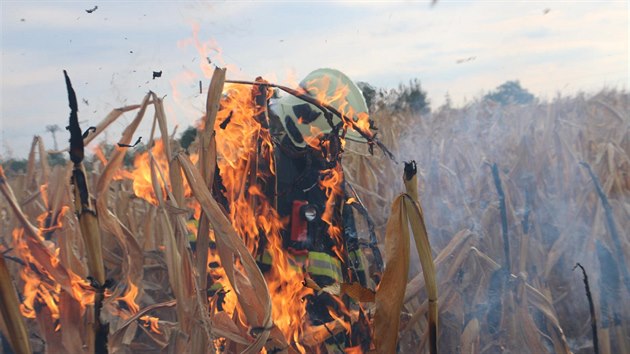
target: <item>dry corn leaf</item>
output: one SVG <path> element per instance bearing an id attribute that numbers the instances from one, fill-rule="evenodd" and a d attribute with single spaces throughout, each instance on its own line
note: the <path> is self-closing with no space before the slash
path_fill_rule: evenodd
<path id="1" fill-rule="evenodd" d="M 301 343 L 309 347 L 316 347 L 332 336 L 340 333 L 346 330 L 345 326 L 340 319 L 335 319 L 332 323 L 328 323 L 321 325 L 307 326 L 305 330 L 300 337 L 300 343 Z"/>
<path id="2" fill-rule="evenodd" d="M 480 331 L 480 326 L 479 322 L 477 318 L 473 318 L 473 319 L 469 321 L 461 335 L 461 354 L 476 354 L 480 353 L 480 337 L 479 339 Z"/>
<path id="3" fill-rule="evenodd" d="M 375 302 L 375 291 L 364 287 L 356 282 L 351 283 L 340 283 L 340 292 L 347 295 L 353 299 L 360 302 Z"/>
<path id="4" fill-rule="evenodd" d="M 385 240 L 385 269 L 380 283 L 376 291 L 375 301 L 376 305 L 374 319 L 374 341 L 378 352 L 384 354 L 395 353 L 398 337 L 398 331 L 401 312 L 407 280 L 407 275 L 409 267 L 409 232 L 408 219 L 404 204 L 404 195 L 399 195 L 392 204 L 392 211 L 387 226 Z"/>
<path id="5" fill-rule="evenodd" d="M 123 114 L 130 111 L 137 109 L 141 107 L 141 105 L 130 105 L 114 109 L 100 122 L 96 126 L 94 131 L 87 135 L 84 140 L 84 146 L 86 146 L 92 141 L 110 125 L 115 121 Z M 68 148 L 63 149 L 55 151 L 51 151 L 48 153 L 60 153 L 67 152 Z"/>
<path id="6" fill-rule="evenodd" d="M 442 249 L 434 261 L 437 268 L 441 266 L 444 261 L 449 260 L 451 265 L 459 263 L 460 255 L 470 248 L 470 245 L 473 240 L 472 236 L 474 235 L 469 229 L 463 229 L 452 237 L 447 246 Z M 405 303 L 406 303 L 416 296 L 420 290 L 424 287 L 424 278 L 423 274 L 419 274 L 408 283 L 405 297 Z M 454 262 L 452 259 L 452 255 L 456 255 Z M 450 279 L 447 276 L 446 279 Z"/>

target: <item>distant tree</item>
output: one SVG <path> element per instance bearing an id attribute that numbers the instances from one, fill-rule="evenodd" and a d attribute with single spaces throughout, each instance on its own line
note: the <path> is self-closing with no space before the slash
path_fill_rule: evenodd
<path id="1" fill-rule="evenodd" d="M 417 79 L 410 80 L 408 85 L 400 84 L 398 89 L 393 93 L 397 96 L 394 102 L 394 109 L 398 110 L 403 109 L 408 109 L 414 113 L 426 113 L 430 111 L 429 100 L 428 102 L 427 93 L 422 88 L 420 80 L 416 78 Z"/>
<path id="2" fill-rule="evenodd" d="M 27 168 L 27 160 L 25 159 L 19 159 L 19 160 L 11 158 L 11 159 L 7 160 L 2 163 L 3 167 L 3 169 L 7 171 L 9 173 L 15 174 L 20 173 L 25 173 Z"/>
<path id="3" fill-rule="evenodd" d="M 67 161 L 62 153 L 49 153 L 48 156 L 48 164 L 51 166 L 56 166 L 58 165 L 65 166 Z"/>
<path id="4" fill-rule="evenodd" d="M 521 87 L 520 83 L 517 79 L 513 81 L 508 81 L 497 87 L 495 91 L 491 92 L 484 96 L 484 99 L 489 100 L 495 101 L 503 106 L 510 104 L 524 104 L 531 103 L 535 97 L 529 92 L 525 89 Z"/>
<path id="5" fill-rule="evenodd" d="M 366 102 L 368 108 L 370 112 L 373 110 L 376 99 L 377 92 L 375 88 L 373 86 L 366 82 L 356 82 L 357 85 L 362 92 L 364 98 Z"/>
<path id="6" fill-rule="evenodd" d="M 46 131 L 51 133 L 53 139 L 54 147 L 55 150 L 58 150 L 58 148 L 56 136 L 56 132 L 60 130 L 60 127 L 56 124 L 52 125 L 47 125 L 46 127 Z"/>
<path id="7" fill-rule="evenodd" d="M 194 141 L 197 135 L 197 130 L 194 126 L 189 126 L 182 134 L 180 138 L 180 144 L 183 149 L 188 149 L 188 148 Z"/>

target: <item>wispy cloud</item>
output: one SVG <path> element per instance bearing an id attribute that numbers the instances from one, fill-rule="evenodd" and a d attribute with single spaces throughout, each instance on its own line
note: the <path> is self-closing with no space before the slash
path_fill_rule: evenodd
<path id="1" fill-rule="evenodd" d="M 199 55 L 194 46 L 178 47 L 178 42 L 192 36 L 192 24 L 198 24 L 200 41 L 213 40 L 221 50 L 222 62 L 232 64 L 228 77 L 250 78 L 260 75 L 291 85 L 316 67 L 336 67 L 353 78 L 383 87 L 392 87 L 411 78 L 419 78 L 435 106 L 441 103 L 447 91 L 456 104 L 492 89 L 507 80 L 520 79 L 524 86 L 536 94 L 549 96 L 559 90 L 569 91 L 597 89 L 603 84 L 628 85 L 628 4 L 624 1 L 592 2 L 545 2 L 441 1 L 433 7 L 427 2 L 300 2 L 296 3 L 260 1 L 250 2 L 102 2 L 92 15 L 84 12 L 94 4 L 80 2 L 2 2 L 2 78 L 1 107 L 6 141 L 20 149 L 28 146 L 29 135 L 44 133 L 43 125 L 67 117 L 67 105 L 60 74 L 63 68 L 70 70 L 80 95 L 91 103 L 82 109 L 82 118 L 94 123 L 115 106 L 138 101 L 149 88 L 167 97 L 174 119 L 181 124 L 192 124 L 204 107 L 194 77 L 202 78 Z M 150 74 L 153 69 L 165 71 L 162 79 L 152 80 Z M 174 97 L 173 84 L 179 96 Z"/>

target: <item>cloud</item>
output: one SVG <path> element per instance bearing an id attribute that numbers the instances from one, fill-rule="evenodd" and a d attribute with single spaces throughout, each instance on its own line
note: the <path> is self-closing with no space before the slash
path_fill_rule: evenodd
<path id="1" fill-rule="evenodd" d="M 79 94 L 90 101 L 81 116 L 93 123 L 120 104 L 137 102 L 149 88 L 161 95 L 167 94 L 167 101 L 180 124 L 189 124 L 198 118 L 203 106 L 194 77 L 203 78 L 199 65 L 202 58 L 193 46 L 178 48 L 178 41 L 191 37 L 193 23 L 198 23 L 200 41 L 215 40 L 225 63 L 233 64 L 227 77 L 249 79 L 261 75 L 291 86 L 317 67 L 335 67 L 347 73 L 352 79 L 388 88 L 413 78 L 419 78 L 435 106 L 440 105 L 447 90 L 456 105 L 508 80 L 517 79 L 533 93 L 549 95 L 558 90 L 596 89 L 603 83 L 628 83 L 628 4 L 623 2 L 576 3 L 555 2 L 551 4 L 443 1 L 431 8 L 428 3 L 408 2 L 382 3 L 346 2 L 329 4 L 273 2 L 211 2 L 159 3 L 134 1 L 126 3 L 103 2 L 93 14 L 85 14 L 84 5 L 74 2 L 40 4 L 32 2 L 2 2 L 2 113 L 6 139 L 16 146 L 27 146 L 31 140 L 20 136 L 44 133 L 42 127 L 53 119 L 64 121 L 67 117 L 67 105 L 60 75 L 61 69 L 69 69 Z M 151 70 L 164 70 L 163 79 L 150 80 Z M 174 103 L 171 83 L 174 79 L 180 95 Z M 458 64 L 458 60 L 470 57 L 476 59 Z M 192 78 L 184 79 L 183 73 L 192 73 Z"/>

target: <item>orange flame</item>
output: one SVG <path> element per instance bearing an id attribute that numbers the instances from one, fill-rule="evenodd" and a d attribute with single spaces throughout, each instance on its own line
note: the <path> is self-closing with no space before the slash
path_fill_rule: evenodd
<path id="1" fill-rule="evenodd" d="M 139 312 L 139 307 L 135 300 L 139 292 L 137 286 L 130 281 L 127 282 L 129 286 L 124 296 L 118 297 L 115 300 L 124 302 L 129 310 L 130 314 L 135 314 Z"/>
<path id="2" fill-rule="evenodd" d="M 261 186 L 275 174 L 273 159 L 273 145 L 269 133 L 255 117 L 262 111 L 252 100 L 252 90 L 246 86 L 227 86 L 221 110 L 218 112 L 216 124 L 217 154 L 221 157 L 218 162 L 223 183 L 226 188 L 225 196 L 228 200 L 231 222 L 248 247 L 249 251 L 255 255 L 266 253 L 271 259 L 271 270 L 265 274 L 272 301 L 272 317 L 275 324 L 296 350 L 304 354 L 305 348 L 299 344 L 298 339 L 305 323 L 306 313 L 305 302 L 301 299 L 313 290 L 304 287 L 301 282 L 303 278 L 300 268 L 291 266 L 296 261 L 283 249 L 281 231 L 285 226 Z M 267 244 L 264 250 L 258 249 L 261 234 L 266 238 Z"/>
<path id="3" fill-rule="evenodd" d="M 333 220 L 335 208 L 339 207 L 338 202 L 343 194 L 341 186 L 343 179 L 343 172 L 340 164 L 337 164 L 334 168 L 322 171 L 324 177 L 320 182 L 320 186 L 324 188 L 327 199 L 325 209 L 322 215 L 322 220 L 328 224 L 328 233 L 332 240 L 335 241 L 334 251 L 340 260 L 344 260 L 343 253 L 343 247 L 344 243 L 342 237 L 342 230 L 338 225 L 339 223 Z"/>
<path id="4" fill-rule="evenodd" d="M 53 319 L 55 320 L 59 319 L 59 306 L 61 287 L 60 283 L 37 260 L 31 253 L 28 242 L 25 239 L 24 230 L 20 228 L 16 228 L 13 232 L 13 240 L 14 252 L 28 265 L 22 268 L 20 276 L 24 283 L 22 294 L 24 298 L 20 307 L 21 314 L 28 318 L 35 318 L 37 314 L 37 307 L 44 304 L 49 310 Z M 81 306 L 82 312 L 87 305 L 93 303 L 94 299 L 94 292 L 89 288 L 89 284 L 74 273 L 70 272 L 71 290 L 70 294 Z M 53 243 L 41 240 L 46 244 L 50 251 L 51 259 L 47 260 L 52 267 L 57 267 L 60 263 L 59 258 L 59 249 L 55 247 Z"/>
<path id="5" fill-rule="evenodd" d="M 162 333 L 159 329 L 159 318 L 147 315 L 145 315 L 138 318 L 143 321 L 144 321 L 143 327 L 149 327 L 151 332 L 158 334 L 162 334 Z"/>
<path id="6" fill-rule="evenodd" d="M 153 188 L 151 173 L 151 159 L 148 150 L 137 155 L 134 160 L 134 168 L 131 174 L 133 179 L 133 188 L 135 195 L 143 199 L 152 204 L 157 205 L 158 201 Z M 162 140 L 155 140 L 155 144 L 152 149 L 152 153 L 156 160 L 157 166 L 162 172 L 167 184 L 170 184 L 169 171 L 169 163 L 167 159 Z M 184 186 L 185 196 L 191 196 L 191 189 L 185 178 L 182 177 L 184 182 Z M 165 196 L 166 194 L 166 189 L 164 181 L 159 176 L 157 182 L 161 187 Z M 194 153 L 191 157 L 192 162 L 195 164 L 199 157 Z"/>

